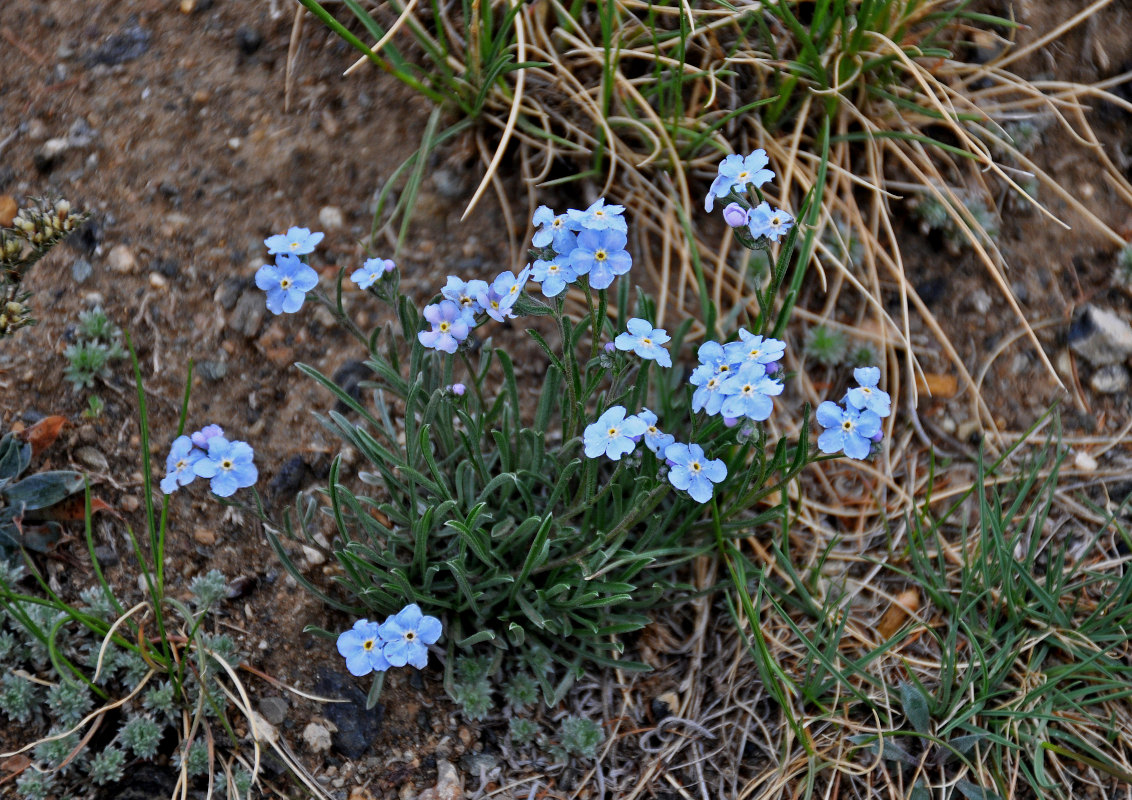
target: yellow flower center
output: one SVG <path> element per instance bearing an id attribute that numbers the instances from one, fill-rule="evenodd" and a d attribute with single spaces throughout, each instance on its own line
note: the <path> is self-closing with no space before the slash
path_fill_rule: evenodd
<path id="1" fill-rule="evenodd" d="M 844 420 L 841 425 L 843 431 L 848 432 L 852 431 L 854 426 L 853 422 L 849 420 Z"/>
<path id="2" fill-rule="evenodd" d="M 440 332 L 446 332 L 450 329 L 450 324 L 446 321 L 442 321 L 439 325 Z"/>
<path id="3" fill-rule="evenodd" d="M 607 252 L 604 249 L 600 249 L 595 252 L 594 257 L 595 261 L 599 261 L 600 262 L 606 260 L 608 256 Z"/>
<path id="4" fill-rule="evenodd" d="M 701 464 L 697 461 L 692 461 L 689 465 L 689 469 L 694 472 L 699 472 L 701 469 Z"/>
<path id="5" fill-rule="evenodd" d="M 868 387 L 860 387 L 861 392 L 865 394 L 871 394 L 871 389 Z"/>
<path id="6" fill-rule="evenodd" d="M 224 459 L 221 463 L 221 468 L 225 470 L 229 470 L 233 468 L 234 465 L 231 459 Z"/>
<path id="7" fill-rule="evenodd" d="M 748 171 L 744 170 L 738 174 L 738 179 L 741 181 L 746 182 L 749 175 Z"/>
<path id="8" fill-rule="evenodd" d="M 650 345 L 653 343 L 651 339 L 647 337 L 642 337 L 641 342 L 645 345 Z"/>
<path id="9" fill-rule="evenodd" d="M 292 279 L 288 277 L 283 277 L 280 281 L 281 288 L 285 290 L 290 288 L 292 284 Z"/>
<path id="10" fill-rule="evenodd" d="M 297 250 L 301 243 L 297 242 L 291 242 L 289 246 L 293 250 Z"/>
<path id="11" fill-rule="evenodd" d="M 415 638 L 415 631 L 406 631 L 403 638 L 407 641 L 413 641 Z"/>
<path id="12" fill-rule="evenodd" d="M 364 650 L 369 651 L 373 649 L 375 645 L 375 640 L 371 639 L 363 640 L 362 646 Z"/>
<path id="13" fill-rule="evenodd" d="M 183 459 L 176 462 L 176 471 L 181 471 L 185 469 L 189 464 Z"/>

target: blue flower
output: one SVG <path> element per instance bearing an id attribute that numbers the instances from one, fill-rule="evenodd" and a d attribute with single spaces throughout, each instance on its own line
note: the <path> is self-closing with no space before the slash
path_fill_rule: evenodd
<path id="1" fill-rule="evenodd" d="M 746 362 L 753 362 L 768 365 L 781 359 L 786 347 L 785 342 L 772 338 L 765 338 L 760 335 L 752 334 L 744 328 L 739 329 L 740 340 L 728 343 L 723 348 L 726 357 L 730 363 L 740 365 Z"/>
<path id="2" fill-rule="evenodd" d="M 318 274 L 314 269 L 305 264 L 296 256 L 288 254 L 276 255 L 276 265 L 261 265 L 255 276 L 256 286 L 267 292 L 267 308 L 275 314 L 298 312 L 303 304 L 306 293 L 312 290 L 318 283 Z"/>
<path id="3" fill-rule="evenodd" d="M 818 446 L 823 453 L 830 454 L 842 451 L 850 458 L 860 460 L 866 458 L 871 451 L 872 439 L 881 430 L 881 422 L 877 414 L 869 410 L 845 409 L 830 401 L 825 401 L 818 406 L 816 413 L 817 422 L 826 429 L 819 437 Z"/>
<path id="4" fill-rule="evenodd" d="M 788 232 L 794 223 L 792 216 L 780 209 L 773 208 L 765 201 L 750 212 L 748 227 L 752 237 L 757 238 L 764 236 L 772 241 L 776 241 Z"/>
<path id="5" fill-rule="evenodd" d="M 165 494 L 171 494 L 179 487 L 190 483 L 195 479 L 196 474 L 193 468 L 195 463 L 204 457 L 204 453 L 193 446 L 193 442 L 189 436 L 179 436 L 173 442 L 166 464 L 167 473 L 160 483 L 160 487 Z"/>
<path id="6" fill-rule="evenodd" d="M 512 310 L 531 274 L 531 266 L 527 265 L 517 276 L 510 271 L 501 272 L 490 285 L 484 283 L 476 298 L 480 305 L 489 316 L 499 322 L 514 318 L 516 314 Z"/>
<path id="7" fill-rule="evenodd" d="M 303 255 L 311 253 L 324 237 L 323 233 L 312 233 L 308 228 L 292 227 L 284 234 L 273 235 L 263 241 L 270 255 L 278 254 Z"/>
<path id="8" fill-rule="evenodd" d="M 465 340 L 469 334 L 472 323 L 467 312 L 463 310 L 452 300 L 443 300 L 439 303 L 426 306 L 423 311 L 423 316 L 432 326 L 431 331 L 418 331 L 418 339 L 423 346 L 451 354 L 455 353 L 459 343 Z"/>
<path id="9" fill-rule="evenodd" d="M 258 472 L 253 462 L 254 452 L 247 443 L 240 441 L 229 442 L 224 436 L 215 436 L 208 441 L 207 455 L 194 463 L 193 468 L 197 476 L 210 479 L 210 489 L 219 497 L 228 497 L 238 489 L 252 486 L 258 478 Z"/>
<path id="10" fill-rule="evenodd" d="M 627 233 L 627 224 L 623 217 L 624 207 L 619 205 L 612 205 L 606 206 L 604 198 L 600 198 L 584 211 L 573 209 L 568 210 L 567 214 L 571 222 L 579 228 L 594 231 L 614 230 L 623 233 Z"/>
<path id="11" fill-rule="evenodd" d="M 748 362 L 736 372 L 726 378 L 721 390 L 726 396 L 721 405 L 720 413 L 726 418 L 736 418 L 744 416 L 754 421 L 765 421 L 773 411 L 773 404 L 770 397 L 780 395 L 784 387 L 766 376 L 766 366 L 756 362 Z"/>
<path id="12" fill-rule="evenodd" d="M 568 214 L 556 215 L 553 210 L 543 204 L 536 211 L 532 219 L 532 224 L 539 227 L 532 239 L 532 244 L 536 247 L 545 247 L 553 244 L 555 251 L 559 253 L 567 252 L 570 247 L 564 248 L 570 241 L 570 235 L 572 231 L 580 230 L 580 226 L 570 219 Z"/>
<path id="13" fill-rule="evenodd" d="M 570 254 L 570 260 L 578 275 L 588 275 L 590 286 L 596 289 L 605 289 L 610 285 L 615 277 L 627 273 L 632 265 L 631 255 L 624 249 L 627 240 L 625 234 L 616 230 L 602 230 L 598 231 L 587 229 L 578 234 L 576 247 Z"/>
<path id="14" fill-rule="evenodd" d="M 703 410 L 711 416 L 720 413 L 721 406 L 728 393 L 725 381 L 732 374 L 733 369 L 723 346 L 712 340 L 701 345 L 697 352 L 700 364 L 691 374 L 689 381 L 692 385 L 698 387 L 693 394 L 692 410 L 697 411 Z"/>
<path id="15" fill-rule="evenodd" d="M 439 619 L 424 615 L 417 604 L 410 604 L 379 626 L 380 636 L 384 640 L 383 653 L 391 666 L 398 667 L 408 664 L 420 669 L 427 665 L 428 645 L 434 644 L 439 638 L 442 632 L 442 625 Z"/>
<path id="16" fill-rule="evenodd" d="M 878 389 L 877 385 L 880 377 L 880 369 L 876 367 L 863 367 L 854 370 L 854 377 L 860 385 L 856 388 L 848 390 L 845 400 L 847 405 L 859 410 L 866 409 L 874 413 L 881 418 L 888 417 L 891 413 L 891 399 L 888 393 Z"/>
<path id="17" fill-rule="evenodd" d="M 645 434 L 647 427 L 646 423 L 636 416 L 626 416 L 626 409 L 621 406 L 613 406 L 600 416 L 598 420 L 587 427 L 584 432 L 583 439 L 585 455 L 589 458 L 595 458 L 602 455 L 616 461 L 635 449 L 636 443 L 633 437 L 639 437 Z"/>
<path id="18" fill-rule="evenodd" d="M 216 436 L 223 436 L 224 432 L 220 425 L 210 424 L 190 435 L 191 440 L 194 445 L 202 450 L 207 450 L 209 440 Z"/>
<path id="19" fill-rule="evenodd" d="M 383 653 L 383 642 L 380 635 L 378 623 L 363 619 L 356 622 L 351 629 L 344 632 L 337 639 L 337 651 L 345 658 L 348 671 L 355 676 L 364 676 L 373 671 L 385 672 L 391 665 Z"/>
<path id="20" fill-rule="evenodd" d="M 746 156 L 740 156 L 736 154 L 729 155 L 719 164 L 717 177 L 713 181 L 705 201 L 705 210 L 711 213 L 716 198 L 726 197 L 732 190 L 745 191 L 748 184 L 753 184 L 756 188 L 761 186 L 767 181 L 773 179 L 775 173 L 765 168 L 769 160 L 764 150 L 759 149 Z"/>
<path id="21" fill-rule="evenodd" d="M 547 297 L 555 297 L 563 291 L 568 284 L 576 280 L 578 276 L 567 256 L 560 255 L 552 260 L 536 260 L 533 265 L 531 276 L 532 280 L 540 283 L 543 294 Z"/>
<path id="22" fill-rule="evenodd" d="M 668 342 L 670 338 L 664 329 L 654 329 L 651 323 L 646 320 L 638 318 L 630 318 L 627 323 L 627 332 L 618 335 L 615 340 L 616 348 L 623 351 L 632 351 L 642 358 L 654 360 L 662 367 L 672 367 L 670 354 L 662 345 Z"/>
<path id="23" fill-rule="evenodd" d="M 607 289 L 617 275 L 624 275 L 633 265 L 633 258 L 625 249 L 625 234 L 618 231 L 594 231 L 586 230 L 577 234 L 577 246 L 569 256 L 577 275 L 590 275 L 590 285 L 597 289 Z"/>
<path id="24" fill-rule="evenodd" d="M 369 288 L 386 274 L 393 271 L 396 267 L 395 263 L 389 259 L 372 258 L 365 261 L 362 268 L 352 273 L 351 280 L 364 290 Z"/>
<path id="25" fill-rule="evenodd" d="M 466 282 L 455 276 L 448 276 L 446 285 L 440 290 L 443 297 L 455 303 L 464 311 L 473 315 L 480 313 L 483 309 L 476 297 L 480 292 L 487 292 L 487 285 L 485 281 L 475 280 Z"/>
<path id="26" fill-rule="evenodd" d="M 702 448 L 696 444 L 673 443 L 665 448 L 664 455 L 671 464 L 668 476 L 669 481 L 675 488 L 687 491 L 693 499 L 700 503 L 706 503 L 712 496 L 715 484 L 721 482 L 727 475 L 726 465 L 721 459 L 708 460 Z"/>
<path id="27" fill-rule="evenodd" d="M 641 420 L 647 425 L 644 434 L 645 444 L 653 453 L 663 457 L 665 449 L 668 445 L 675 443 L 674 435 L 662 433 L 656 426 L 658 416 L 645 407 L 637 416 Z"/>

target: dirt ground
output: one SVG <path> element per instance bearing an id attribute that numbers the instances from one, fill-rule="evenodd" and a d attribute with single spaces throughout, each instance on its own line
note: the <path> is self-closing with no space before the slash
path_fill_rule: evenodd
<path id="1" fill-rule="evenodd" d="M 134 337 L 148 394 L 155 464 L 161 466 L 175 427 L 189 359 L 196 361 L 189 427 L 216 423 L 255 447 L 260 490 L 277 502 L 324 475 L 339 445 L 312 416 L 331 407 L 329 398 L 292 366 L 298 360 L 335 375 L 360 354 L 350 338 L 320 312 L 272 318 L 250 278 L 264 259 L 263 238 L 295 224 L 327 232 L 314 261 L 327 283 L 341 265 L 360 265 L 375 193 L 416 144 L 430 108 L 401 84 L 372 72 L 341 78 L 353 55 L 338 39 L 307 18 L 294 62 L 289 108 L 285 110 L 286 71 L 294 14 L 283 0 L 197 0 L 193 13 L 182 13 L 174 0 L 117 0 L 112 3 L 4 0 L 0 16 L 0 195 L 60 195 L 95 213 L 87 232 L 40 264 L 29 278 L 41 324 L 0 345 L 0 428 L 30 424 L 45 414 L 62 414 L 74 423 L 48 455 L 57 468 L 72 462 L 79 447 L 92 447 L 105 457 L 95 491 L 140 529 L 140 445 L 130 376 L 124 363 L 96 390 L 107 406 L 96 422 L 81 419 L 89 395 L 63 382 L 64 355 L 80 311 L 99 304 Z M 1009 280 L 1055 364 L 1065 368 L 1069 394 L 1061 391 L 1023 340 L 1007 347 L 986 372 L 987 401 L 1005 429 L 1021 430 L 1059 399 L 1071 426 L 1082 433 L 1110 435 L 1124 426 L 1132 407 L 1128 391 L 1102 395 L 1090 388 L 1088 368 L 1074 363 L 1065 344 L 1075 311 L 1089 301 L 1129 317 L 1130 296 L 1114 277 L 1115 247 L 1055 205 L 1075 229 L 1065 231 L 1032 214 L 1004 214 L 1000 243 L 1011 266 Z M 353 621 L 310 600 L 281 570 L 257 523 L 221 508 L 198 484 L 173 496 L 167 557 L 175 596 L 193 576 L 214 568 L 241 582 L 240 595 L 224 604 L 223 620 L 254 667 L 287 684 L 311 690 L 327 672 L 345 673 L 332 644 L 302 633 L 306 624 L 336 630 Z M 437 758 L 455 760 L 484 747 L 485 733 L 464 723 L 443 697 L 438 667 L 414 677 L 391 673 L 384 694 L 384 724 L 364 760 L 307 751 L 299 734 L 308 722 L 325 717 L 320 705 L 292 697 L 282 732 L 310 770 L 341 796 L 359 781 L 377 798 L 433 784 Z M 480 169 L 457 148 L 437 162 L 422 193 L 419 218 L 399 265 L 410 292 L 425 298 L 453 271 L 509 269 L 507 243 L 490 196 L 464 224 L 458 221 Z M 970 254 L 949 255 L 910 218 L 903 222 L 909 275 L 973 372 L 1018 328 L 999 294 Z M 1132 41 L 1124 35 L 1131 11 L 1124 6 L 1104 11 L 1097 24 L 1069 33 L 1033 69 L 1084 82 L 1120 73 L 1132 64 Z M 1132 234 L 1129 206 L 1107 185 L 1097 185 L 1088 157 L 1065 157 L 1065 136 L 1054 132 L 1039 143 L 1033 157 L 1081 195 L 1101 196 L 1109 224 Z M 921 414 L 939 436 L 962 438 L 970 402 L 944 394 L 921 402 Z M 1108 106 L 1098 109 L 1108 150 L 1128 174 L 1132 132 L 1127 113 Z M 1076 3 L 1020 4 L 1021 19 L 1038 32 Z M 97 524 L 98 543 L 127 561 L 128 547 L 121 524 L 106 517 Z M 64 589 L 79 589 L 93 580 L 85 550 L 75 541 L 71 554 L 80 566 L 59 573 Z M 363 328 L 377 321 L 357 292 L 347 291 L 347 303 Z M 924 365 L 947 371 L 927 346 Z M 110 568 L 111 580 L 123 581 L 122 567 Z M 280 694 L 264 683 L 263 697 Z"/>

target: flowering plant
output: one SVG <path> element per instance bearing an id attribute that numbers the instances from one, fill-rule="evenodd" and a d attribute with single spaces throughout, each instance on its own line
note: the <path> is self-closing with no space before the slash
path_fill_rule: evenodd
<path id="1" fill-rule="evenodd" d="M 419 604 L 443 617 L 449 654 L 486 648 L 536 675 L 547 703 L 562 698 L 586 662 L 643 670 L 646 666 L 623 657 L 623 636 L 650 622 L 646 612 L 675 587 L 675 566 L 783 515 L 783 489 L 817 454 L 808 440 L 808 409 L 803 412 L 798 438 L 773 441 L 764 424 L 787 383 L 781 360 L 788 344 L 769 332 L 775 292 L 794 252 L 796 234 L 791 216 L 764 203 L 757 186 L 772 176 L 760 155 L 725 160 L 708 199 L 726 198 L 747 217 L 740 241 L 767 254 L 778 277 L 758 300 L 763 311 L 732 335 L 699 344 L 693 365 L 684 343 L 693 320 L 658 328 L 655 305 L 639 290 L 633 303 L 627 275 L 632 266 L 624 209 L 601 201 L 559 215 L 544 205 L 535 213 L 530 265 L 494 276 L 451 276 L 423 310 L 399 292 L 395 267 L 374 282 L 367 270 L 354 282 L 395 309 L 400 323 L 398 335 L 357 335 L 369 350 L 373 395 L 364 403 L 309 366 L 299 365 L 350 410 L 329 412 L 322 420 L 360 455 L 357 467 L 335 459 L 324 491 L 346 600 L 321 592 L 303 578 L 270 524 L 269 535 L 287 569 L 336 608 L 385 613 Z M 525 402 L 508 348 L 493 343 L 500 321 L 533 320 L 527 331 L 547 358 L 542 388 L 533 404 Z M 351 670 L 379 670 L 394 658 L 373 628 L 340 636 Z M 309 500 L 277 527 L 316 543 L 315 500 Z M 846 399 L 854 414 L 876 416 L 877 384 L 870 372 Z M 584 315 L 567 314 L 565 298 L 570 286 L 585 300 Z M 838 441 L 851 457 L 861 457 L 860 442 Z M 526 292 L 530 280 L 540 285 L 542 298 Z M 448 658 L 446 680 L 451 692 L 453 658 Z M 340 300 L 330 310 L 346 319 Z"/>

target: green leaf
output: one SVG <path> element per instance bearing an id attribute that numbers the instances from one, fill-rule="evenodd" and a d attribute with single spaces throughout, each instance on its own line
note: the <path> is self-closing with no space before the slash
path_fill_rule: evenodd
<path id="1" fill-rule="evenodd" d="M 902 705 L 904 713 L 916 731 L 922 734 L 927 734 L 930 730 L 930 709 L 928 699 L 921 689 L 910 682 L 902 682 L 899 687 Z"/>
<path id="2" fill-rule="evenodd" d="M 961 794 L 969 800 L 1002 800 L 996 793 L 965 779 L 961 779 L 955 783 L 955 787 Z"/>
<path id="3" fill-rule="evenodd" d="M 0 554 L 10 551 L 17 551 L 22 548 L 40 553 L 47 553 L 61 538 L 61 527 L 55 523 L 49 523 L 45 525 L 28 525 L 18 526 L 13 522 L 0 522 Z"/>
<path id="4" fill-rule="evenodd" d="M 9 432 L 0 441 L 0 487 L 15 479 L 24 471 L 30 462 L 32 449 L 30 442 L 23 442 Z"/>
<path id="5" fill-rule="evenodd" d="M 496 636 L 493 631 L 484 629 L 478 632 L 456 642 L 456 645 L 462 649 L 467 649 L 477 644 L 484 642 L 494 641 Z"/>
<path id="6" fill-rule="evenodd" d="M 29 511 L 48 508 L 84 488 L 84 475 L 74 471 L 62 470 L 37 473 L 15 484 L 10 484 L 0 489 L 0 493 L 10 505 Z"/>

